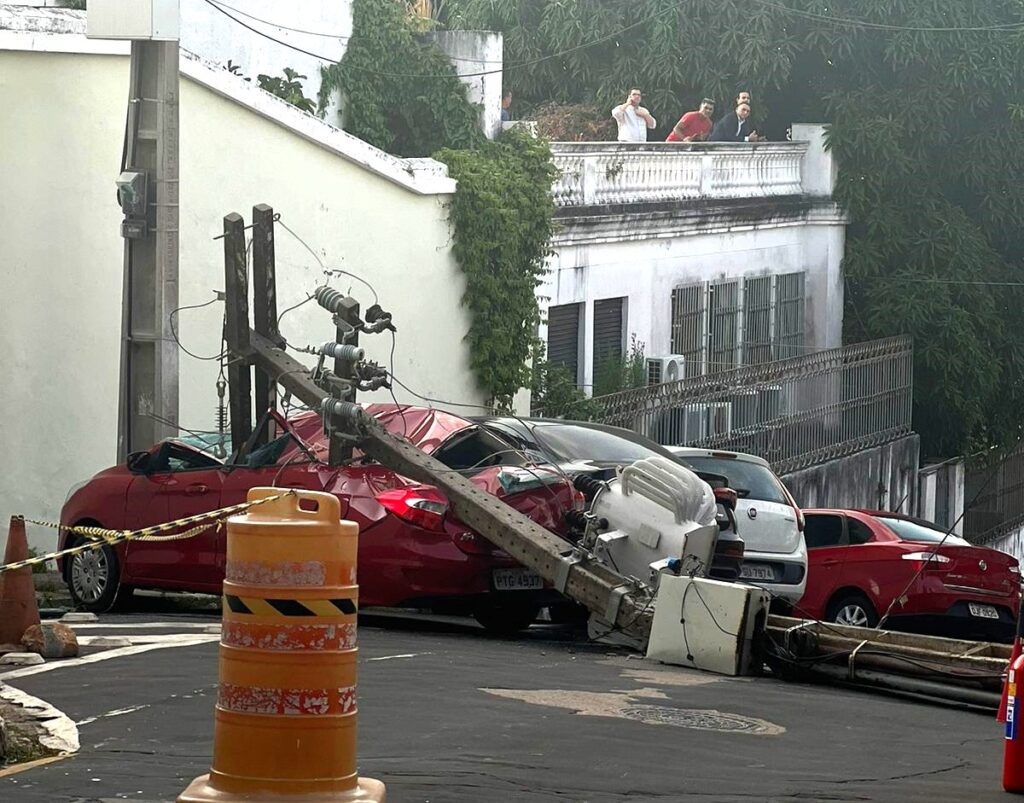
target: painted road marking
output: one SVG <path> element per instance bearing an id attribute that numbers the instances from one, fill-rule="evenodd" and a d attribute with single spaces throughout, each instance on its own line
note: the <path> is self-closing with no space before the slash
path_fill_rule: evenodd
<path id="1" fill-rule="evenodd" d="M 79 727 L 92 723 L 103 718 L 109 718 L 136 712 L 150 707 L 149 703 L 120 709 L 116 709 L 100 715 L 86 718 L 75 723 Z"/>
<path id="2" fill-rule="evenodd" d="M 220 636 L 212 635 L 187 635 L 183 634 L 167 641 L 108 650 L 81 657 L 50 662 L 45 664 L 17 669 L 0 675 L 0 680 L 6 681 L 11 679 L 90 664 L 122 657 L 132 656 L 159 649 L 195 646 L 218 641 Z"/>
<path id="3" fill-rule="evenodd" d="M 391 655 L 365 659 L 366 662 L 384 661 L 398 659 L 406 659 L 416 657 L 423 655 L 430 655 L 434 653 L 430 652 L 425 652 L 423 653 L 415 653 Z"/>

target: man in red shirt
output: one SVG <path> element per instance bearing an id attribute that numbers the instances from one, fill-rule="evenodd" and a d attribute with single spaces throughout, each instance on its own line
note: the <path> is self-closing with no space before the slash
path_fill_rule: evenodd
<path id="1" fill-rule="evenodd" d="M 685 113 L 676 124 L 666 139 L 667 142 L 694 142 L 706 140 L 712 129 L 712 117 L 714 110 L 714 101 L 705 97 L 701 103 L 698 111 L 693 111 Z"/>

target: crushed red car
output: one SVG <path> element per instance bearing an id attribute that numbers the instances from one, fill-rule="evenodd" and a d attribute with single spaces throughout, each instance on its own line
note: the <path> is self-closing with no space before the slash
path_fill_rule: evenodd
<path id="1" fill-rule="evenodd" d="M 276 413 L 266 418 L 268 442 L 257 448 L 240 450 L 230 463 L 217 460 L 202 444 L 171 438 L 130 456 L 126 463 L 102 471 L 70 493 L 60 516 L 64 526 L 90 524 L 112 529 L 137 529 L 244 502 L 250 487 L 271 486 L 330 492 L 340 500 L 342 517 L 360 524 L 358 582 L 363 606 L 415 606 L 472 614 L 487 628 L 507 632 L 529 626 L 542 606 L 563 599 L 531 572 L 455 518 L 439 489 L 413 481 L 356 453 L 348 464 L 327 466 L 328 445 L 319 416 L 308 412 L 287 420 Z M 579 497 L 563 474 L 538 465 L 474 422 L 437 409 L 371 404 L 366 411 L 393 433 L 403 437 L 546 528 L 564 535 L 566 514 Z M 126 602 L 135 588 L 220 593 L 224 577 L 226 532 L 213 527 L 193 538 L 167 541 L 129 541 L 76 555 L 62 561 L 61 569 L 77 606 L 103 612 Z M 60 548 L 72 546 L 81 538 L 61 531 Z"/>

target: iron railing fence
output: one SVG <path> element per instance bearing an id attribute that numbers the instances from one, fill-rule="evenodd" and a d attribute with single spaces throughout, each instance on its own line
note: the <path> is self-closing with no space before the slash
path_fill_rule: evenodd
<path id="1" fill-rule="evenodd" d="M 750 452 L 769 461 L 777 473 L 789 473 L 895 440 L 911 433 L 913 349 L 910 337 L 900 336 L 801 355 L 767 363 L 753 364 L 629 390 L 592 399 L 596 421 L 631 429 L 665 445 L 682 445 Z"/>
<path id="2" fill-rule="evenodd" d="M 964 481 L 964 503 L 965 507 L 963 533 L 968 540 L 976 544 L 984 544 L 995 540 L 1024 523 L 1024 441 L 1007 453 L 995 450 L 970 457 L 966 462 Z"/>

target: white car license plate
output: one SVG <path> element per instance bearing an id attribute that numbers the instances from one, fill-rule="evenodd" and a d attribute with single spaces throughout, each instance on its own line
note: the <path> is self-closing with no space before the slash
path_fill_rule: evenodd
<path id="1" fill-rule="evenodd" d="M 999 619 L 999 613 L 995 607 L 988 605 L 973 603 L 969 603 L 969 610 L 971 615 L 982 618 L 993 619 Z"/>
<path id="2" fill-rule="evenodd" d="M 771 566 L 764 564 L 753 564 L 745 563 L 741 566 L 739 578 L 744 579 L 766 581 L 774 581 L 775 577 Z"/>
<path id="3" fill-rule="evenodd" d="M 495 591 L 539 590 L 543 588 L 543 581 L 540 575 L 528 569 L 509 568 L 507 569 L 493 569 L 492 574 L 492 580 Z"/>

